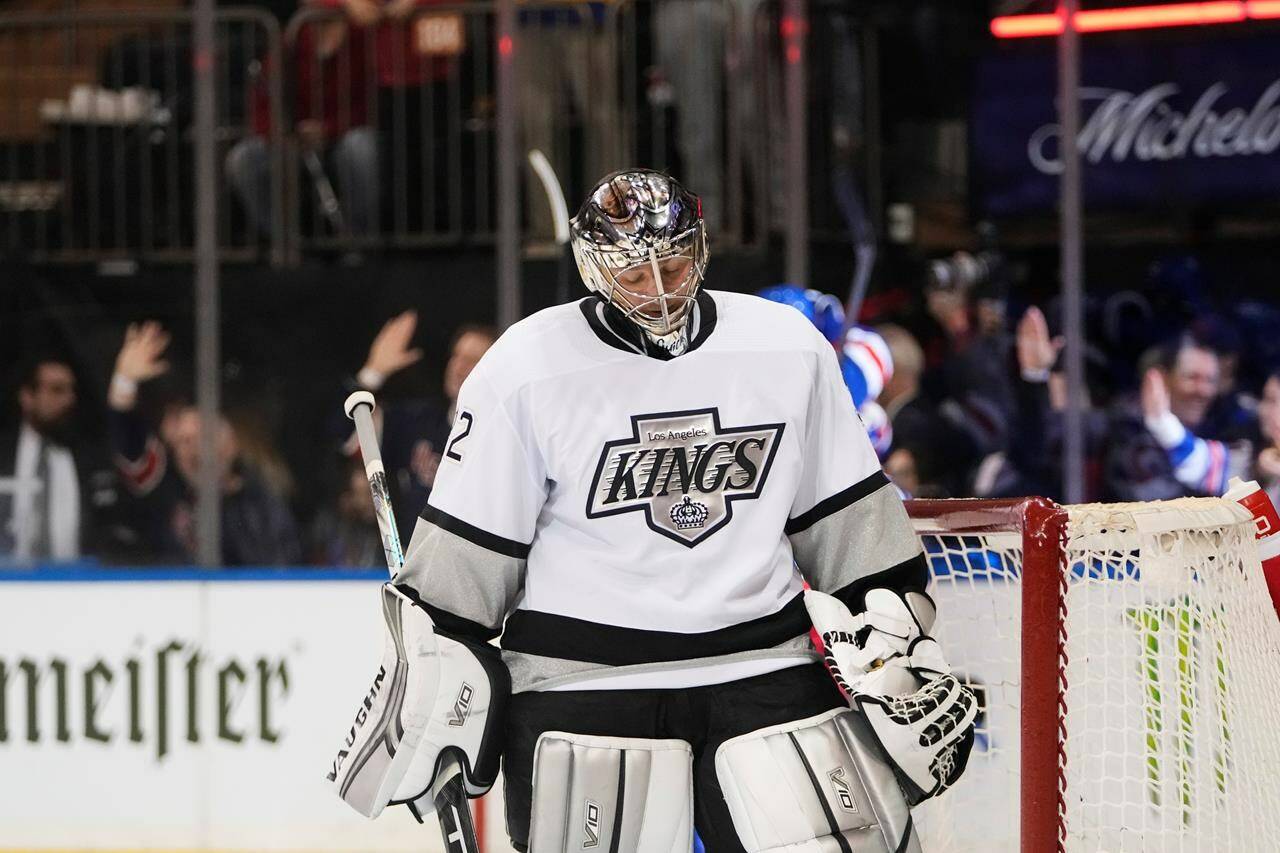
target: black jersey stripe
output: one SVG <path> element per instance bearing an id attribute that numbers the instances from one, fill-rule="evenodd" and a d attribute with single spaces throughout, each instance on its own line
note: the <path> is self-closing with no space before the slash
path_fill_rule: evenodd
<path id="1" fill-rule="evenodd" d="M 884 588 L 903 593 L 910 591 L 925 592 L 929 578 L 929 569 L 924 555 L 920 554 L 891 567 L 859 578 L 836 591 L 823 590 L 841 601 L 855 614 L 865 610 L 865 593 L 872 589 Z"/>
<path id="2" fill-rule="evenodd" d="M 531 545 L 502 537 L 479 528 L 428 504 L 421 512 L 420 518 L 478 546 L 501 555 L 517 559 L 527 559 Z"/>
<path id="3" fill-rule="evenodd" d="M 540 611 L 518 610 L 509 617 L 502 634 L 501 645 L 504 650 L 559 659 L 614 666 L 679 661 L 773 648 L 809 631 L 811 623 L 801 595 L 797 595 L 775 613 L 713 631 L 694 633 L 672 632 L 620 627 Z M 830 594 L 842 601 L 855 613 L 863 611 L 865 593 L 872 588 L 924 591 L 928 578 L 928 567 L 922 554 L 900 564 L 861 578 Z"/>
<path id="4" fill-rule="evenodd" d="M 906 853 L 910 842 L 914 839 L 914 833 L 913 818 L 909 811 L 902 838 L 895 849 L 894 853 Z"/>
<path id="5" fill-rule="evenodd" d="M 718 321 L 718 308 L 713 298 L 707 291 L 701 290 L 696 298 L 699 311 L 697 332 L 690 342 L 686 352 L 696 350 L 708 339 L 715 329 Z"/>
<path id="6" fill-rule="evenodd" d="M 593 296 L 579 301 L 580 310 L 595 336 L 608 346 L 630 354 L 643 355 L 660 360 L 670 360 L 676 356 L 649 341 L 639 327 L 627 320 L 617 308 Z M 690 352 L 701 346 L 710 336 L 716 327 L 718 314 L 716 303 L 709 293 L 704 290 L 698 293 L 696 300 L 698 314 L 696 331 L 685 352 Z"/>
<path id="7" fill-rule="evenodd" d="M 435 626 L 446 634 L 479 642 L 485 643 L 498 637 L 501 632 L 500 628 L 491 628 L 480 623 L 424 601 L 413 587 L 405 583 L 398 583 L 395 587 L 428 613 Z"/>
<path id="8" fill-rule="evenodd" d="M 686 660 L 772 648 L 807 632 L 811 625 L 801 595 L 796 595 L 775 613 L 713 631 L 694 633 L 672 632 L 620 627 L 540 611 L 518 610 L 507 619 L 501 643 L 504 650 L 553 658 L 617 666 Z"/>
<path id="9" fill-rule="evenodd" d="M 847 488 L 819 502 L 809 510 L 794 518 L 788 520 L 785 526 L 785 534 L 791 535 L 804 531 L 819 521 L 853 504 L 884 486 L 890 483 L 883 470 L 878 470 L 869 476 Z"/>
<path id="10" fill-rule="evenodd" d="M 643 354 L 643 348 L 640 343 L 631 341 L 629 336 L 624 336 L 614 331 L 601 319 L 599 310 L 602 303 L 598 298 L 591 296 L 580 300 L 579 307 L 591 330 L 601 342 L 615 349 L 634 354 Z"/>

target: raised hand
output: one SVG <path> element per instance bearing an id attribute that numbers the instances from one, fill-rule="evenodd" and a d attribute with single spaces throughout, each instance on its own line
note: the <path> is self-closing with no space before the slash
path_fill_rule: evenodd
<path id="1" fill-rule="evenodd" d="M 1019 368 L 1024 373 L 1046 373 L 1051 370 L 1065 342 L 1062 337 L 1051 338 L 1044 315 L 1037 307 L 1032 306 L 1024 314 L 1018 324 L 1016 332 L 1016 346 Z"/>
<path id="2" fill-rule="evenodd" d="M 1158 368 L 1149 368 L 1142 379 L 1140 396 L 1144 418 L 1149 421 L 1160 419 L 1168 415 L 1170 411 L 1170 399 L 1164 376 Z"/>
<path id="3" fill-rule="evenodd" d="M 170 336 L 159 322 L 147 321 L 142 323 L 132 323 L 127 327 L 124 341 L 116 360 L 114 371 L 116 375 L 134 383 L 144 382 L 166 373 L 170 365 L 163 357 L 170 342 Z"/>
<path id="4" fill-rule="evenodd" d="M 1280 449 L 1273 447 L 1267 447 L 1261 451 L 1257 458 L 1257 473 L 1266 478 L 1272 480 L 1280 478 Z"/>
<path id="5" fill-rule="evenodd" d="M 413 310 L 408 310 L 387 321 L 374 340 L 370 348 L 363 370 L 372 371 L 383 379 L 419 361 L 423 354 L 421 349 L 409 348 L 416 328 L 417 312 Z"/>

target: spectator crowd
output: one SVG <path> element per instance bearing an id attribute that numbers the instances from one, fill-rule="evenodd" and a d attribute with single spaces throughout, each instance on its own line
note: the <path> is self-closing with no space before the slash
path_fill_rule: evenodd
<path id="1" fill-rule="evenodd" d="M 806 313 L 837 349 L 851 394 L 889 476 L 906 496 L 1001 498 L 1040 494 L 1062 500 L 1064 431 L 1068 394 L 1062 363 L 1063 337 L 1051 333 L 1046 312 L 1035 305 L 1022 305 L 1014 323 L 1005 318 L 1017 303 L 994 269 L 978 274 L 953 274 L 976 266 L 970 256 L 934 263 L 923 284 L 897 302 L 920 308 L 845 329 L 841 318 L 831 317 L 832 297 L 794 287 L 768 288 L 760 295 L 791 304 Z M 1280 330 L 1280 315 L 1270 306 L 1247 302 L 1218 307 L 1205 292 L 1203 275 L 1172 289 L 1157 266 L 1150 280 L 1136 288 L 1093 298 L 1085 344 L 1087 368 L 1084 407 L 1086 501 L 1150 501 L 1225 493 L 1232 477 L 1258 480 L 1274 499 L 1280 497 L 1280 365 L 1268 344 Z"/>
<path id="2" fill-rule="evenodd" d="M 1068 396 L 1061 368 L 1062 338 L 1052 332 L 1054 307 L 1021 306 L 1008 322 L 1015 299 L 973 283 L 930 276 L 909 303 L 918 307 L 846 329 L 839 299 L 783 284 L 760 294 L 803 310 L 833 344 L 851 396 L 890 477 L 908 497 L 999 497 L 1039 494 L 1061 500 L 1063 425 Z M 88 442 L 73 429 L 80 390 L 72 362 L 56 355 L 35 355 L 19 367 L 11 387 L 16 421 L 0 429 L 0 560 L 7 565 L 92 559 L 133 564 L 182 564 L 196 560 L 195 512 L 202 432 L 207 428 L 187 392 L 168 382 L 170 333 L 157 322 L 142 320 L 123 330 L 109 385 L 93 398 L 105 399 L 105 435 Z M 1136 306 L 1137 323 L 1112 317 L 1114 330 L 1097 333 L 1091 318 L 1085 427 L 1087 500 L 1144 501 L 1223 493 L 1232 475 L 1256 480 L 1280 500 L 1280 372 L 1275 364 L 1256 364 L 1248 341 L 1274 335 L 1270 319 L 1250 326 L 1244 314 L 1183 302 L 1172 311 L 1140 290 L 1111 295 L 1095 314 Z M 217 478 L 221 496 L 223 562 L 229 566 L 284 565 L 377 566 L 382 549 L 356 441 L 338 405 L 354 389 L 383 392 L 388 380 L 420 361 L 418 314 L 411 310 L 389 317 L 371 340 L 363 364 L 346 378 L 333 377 L 331 412 L 327 458 L 318 461 L 331 485 L 310 519 L 298 519 L 292 476 L 276 444 L 250 423 L 227 413 L 216 422 Z M 498 335 L 495 328 L 465 324 L 454 332 L 438 397 L 391 395 L 374 414 L 400 526 L 407 536 L 431 490 L 463 381 Z"/>
<path id="3" fill-rule="evenodd" d="M 1280 495 L 1280 416 L 1280 367 L 1266 342 L 1280 330 L 1280 316 L 1270 307 L 1248 302 L 1218 307 L 1197 287 L 1173 300 L 1158 273 L 1140 287 L 1094 297 L 1086 321 L 1086 386 L 1084 390 L 1085 499 L 1089 501 L 1148 501 L 1224 493 L 1232 476 L 1258 480 L 1273 497 Z M 1016 299 L 989 283 L 957 282 L 931 275 L 924 287 L 916 334 L 893 322 L 874 327 L 892 356 L 880 401 L 893 436 L 883 457 L 887 471 L 906 493 L 922 497 L 1010 497 L 1035 494 L 1062 499 L 1064 423 L 1069 394 L 1061 360 L 1064 338 L 1052 333 L 1044 309 L 1023 304 L 1015 322 L 1005 320 Z"/>
<path id="4" fill-rule="evenodd" d="M 0 567 L 88 560 L 140 564 L 182 565 L 197 560 L 196 513 L 202 434 L 206 426 L 188 394 L 157 381 L 169 374 L 169 332 L 156 322 L 146 320 L 126 327 L 106 394 L 106 435 L 95 441 L 76 437 L 77 381 L 70 360 L 55 354 L 36 355 L 19 368 L 14 385 L 18 424 L 0 431 Z M 224 414 L 215 423 L 216 477 L 221 497 L 221 555 L 225 566 L 303 565 L 377 567 L 384 558 L 368 485 L 350 422 L 338 415 L 327 427 L 331 491 L 309 525 L 300 525 L 292 506 L 293 480 L 277 446 L 251 425 Z M 400 527 L 408 535 L 429 494 L 453 418 L 453 408 L 463 381 L 498 335 L 490 326 L 466 325 L 455 331 L 443 377 L 443 397 L 395 400 L 382 404 L 374 413 Z M 346 379 L 333 381 L 333 412 L 351 390 L 379 391 L 389 378 L 423 357 L 412 345 L 417 323 L 416 311 L 407 311 L 388 320 L 372 342 L 364 365 Z"/>
<path id="5" fill-rule="evenodd" d="M 196 498 L 203 430 L 214 429 L 222 522 L 221 554 L 226 565 L 377 566 L 382 550 L 357 445 L 345 418 L 312 426 L 328 437 L 326 494 L 301 518 L 295 480 L 277 444 L 262 428 L 231 411 L 206 424 L 168 361 L 171 330 L 142 318 L 123 329 L 109 382 L 83 398 L 102 402 L 101 429 L 91 438 L 74 430 L 85 378 L 63 354 L 34 354 L 15 370 L 8 389 L 13 417 L 0 422 L 0 565 L 95 560 L 133 564 L 181 564 L 196 560 Z M 851 327 L 836 297 L 781 284 L 760 294 L 803 310 L 832 343 L 855 406 L 891 479 L 909 496 L 994 498 L 1036 494 L 1061 499 L 1066 386 L 1057 306 L 1009 283 L 994 254 L 941 259 L 901 288 L 906 296 L 868 307 Z M 423 49 L 415 22 L 440 0 L 278 0 L 270 8 L 288 29 L 282 69 L 255 55 L 243 131 L 225 149 L 223 172 L 246 231 L 265 243 L 281 240 L 283 176 L 273 173 L 270 135 L 281 130 L 296 144 L 306 197 L 315 202 L 313 230 L 350 238 L 343 245 L 363 249 L 394 220 L 395 229 L 442 232 L 456 225 L 429 199 L 405 196 L 431 186 L 459 205 L 487 204 L 488 192 L 458 200 L 457 174 L 484 172 L 453 150 L 462 115 L 473 130 L 493 119 L 486 93 L 458 71 L 456 52 Z M 1280 502 L 1280 314 L 1264 303 L 1215 303 L 1208 280 L 1187 257 L 1173 256 L 1132 289 L 1091 296 L 1087 321 L 1085 425 L 1087 501 L 1146 501 L 1222 493 L 1233 475 L 1257 480 Z M 570 147 L 552 113 L 565 107 L 594 132 L 582 173 L 597 176 L 617 147 L 621 119 L 591 87 L 611 77 L 587 48 L 586 26 L 601 26 L 611 4 L 592 1 L 577 12 L 558 7 L 522 9 L 517 24 L 529 38 L 517 59 L 521 133 L 528 148 Z M 648 108 L 673 107 L 676 116 L 726 115 L 725 56 L 740 64 L 744 74 L 768 76 L 751 37 L 726 26 L 725 14 L 751 21 L 762 5 L 754 0 L 657 0 L 651 25 L 671 37 L 657 43 L 643 75 Z M 454 333 L 438 397 L 382 398 L 375 415 L 401 533 L 408 536 L 433 484 L 462 382 L 498 335 L 490 326 L 460 326 Z M 727 136 L 719 121 L 672 122 L 668 161 L 694 176 L 712 233 L 728 227 L 726 175 L 719 167 Z M 357 369 L 332 381 L 332 412 L 352 389 L 382 392 L 390 379 L 421 361 L 416 311 L 387 318 Z M 551 237 L 548 207 L 531 182 L 525 192 L 524 235 L 535 241 Z M 290 109 L 272 112 L 271 84 L 282 86 Z M 742 156 L 776 158 L 782 145 L 770 145 Z M 727 111 L 737 124 L 747 124 L 741 102 Z M 780 180 L 783 169 L 747 164 Z M 743 43 L 725 45 L 726 31 Z"/>

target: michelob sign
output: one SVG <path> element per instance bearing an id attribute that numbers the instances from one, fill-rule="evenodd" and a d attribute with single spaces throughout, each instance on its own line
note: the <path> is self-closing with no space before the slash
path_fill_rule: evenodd
<path id="1" fill-rule="evenodd" d="M 1273 200 L 1280 191 L 1280 36 L 1224 37 L 1214 42 L 1197 29 L 1194 42 L 1173 41 L 1167 33 L 1144 41 L 1131 36 L 1120 42 L 1091 37 L 1081 40 L 1081 127 L 1077 142 L 1083 168 L 1086 207 L 1090 209 L 1156 207 L 1179 203 Z M 976 203 L 983 214 L 1000 216 L 1053 208 L 1057 201 L 1063 139 L 1056 115 L 1056 71 L 1053 40 L 1035 44 L 1003 46 L 979 64 L 971 116 L 971 159 Z"/>
<path id="2" fill-rule="evenodd" d="M 56 570 L 0 575 L 0 851 L 49 849 L 420 850 L 439 847 L 438 829 L 419 826 L 405 809 L 393 809 L 376 822 L 367 821 L 339 801 L 325 778 L 331 758 L 378 664 L 383 644 L 378 591 L 386 572 L 285 572 Z"/>

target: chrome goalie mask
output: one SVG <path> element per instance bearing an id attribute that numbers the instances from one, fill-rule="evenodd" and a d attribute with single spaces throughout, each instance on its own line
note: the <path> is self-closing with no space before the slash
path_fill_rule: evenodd
<path id="1" fill-rule="evenodd" d="M 667 175 L 652 170 L 634 169 L 611 174 L 598 184 L 571 222 L 572 248 L 585 286 L 612 305 L 656 342 L 677 353 L 683 348 L 684 328 L 703 279 L 708 256 L 700 199 Z"/>

